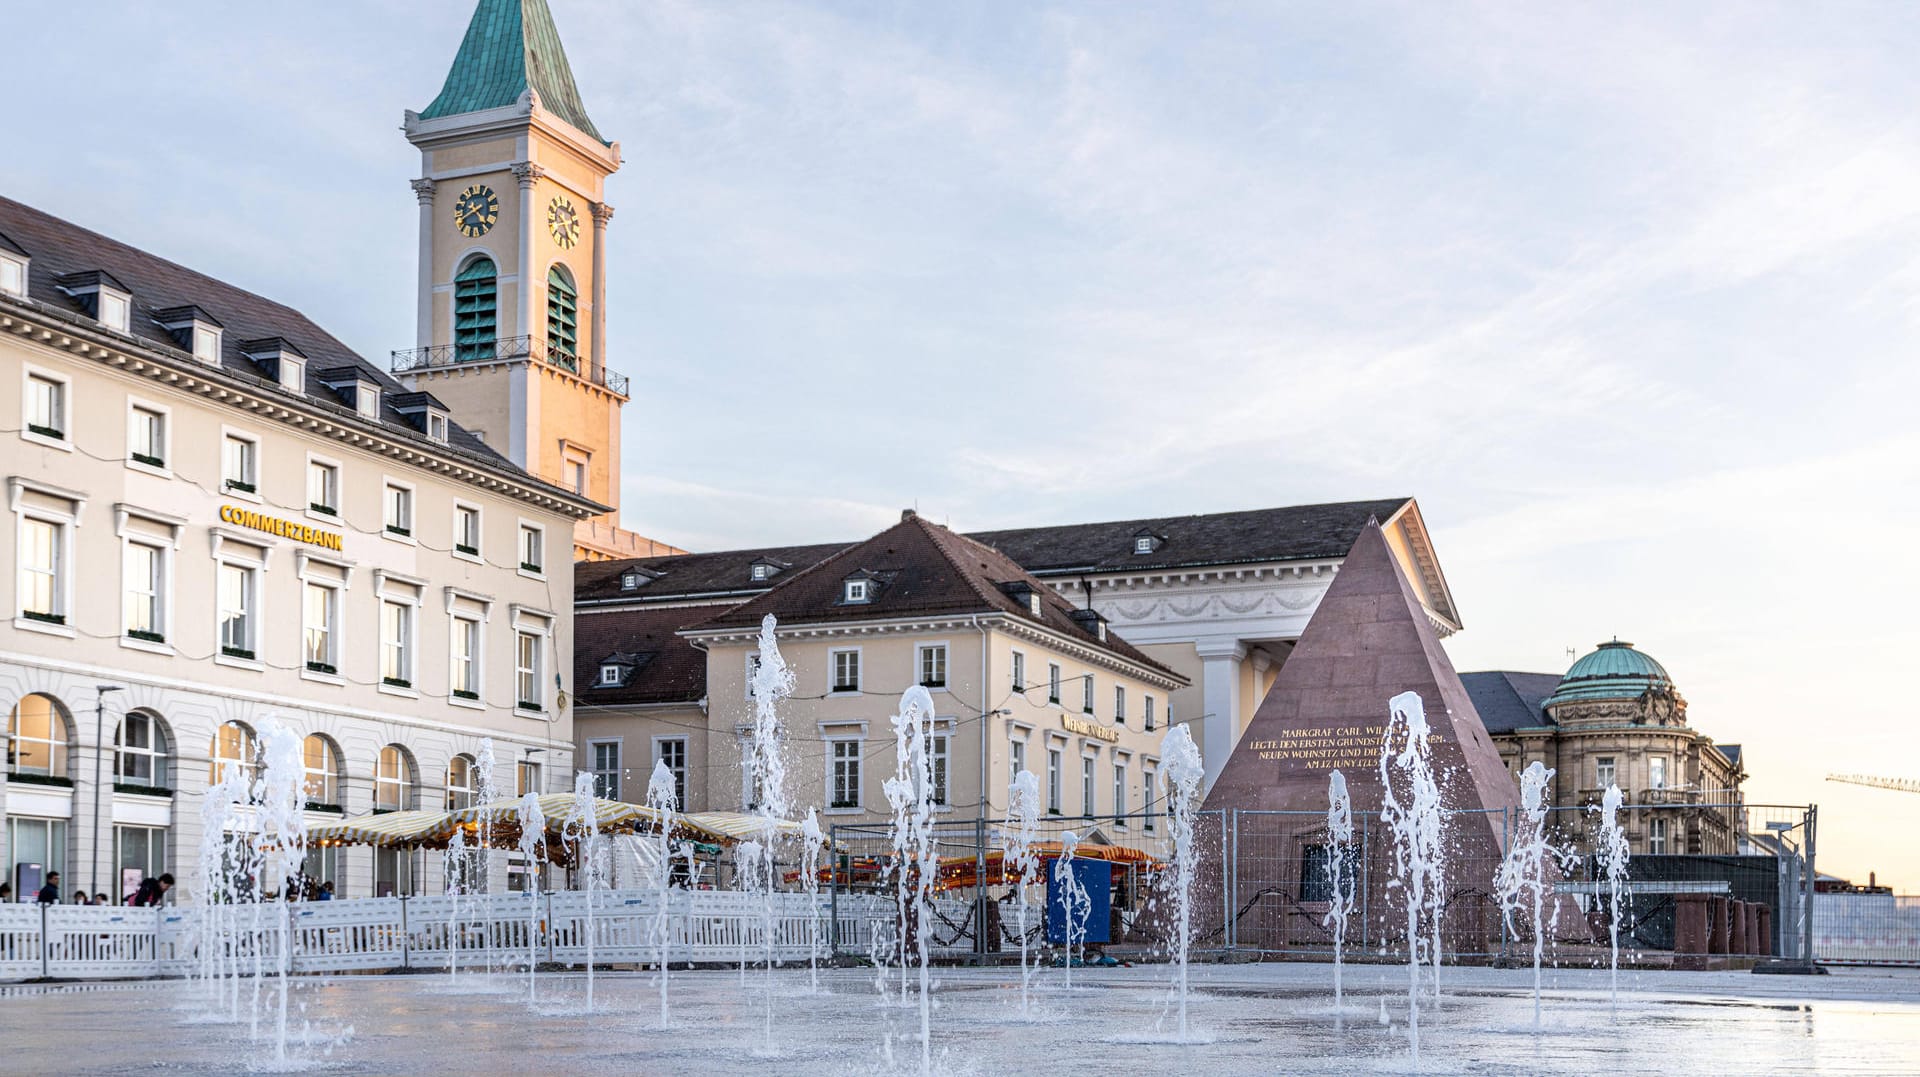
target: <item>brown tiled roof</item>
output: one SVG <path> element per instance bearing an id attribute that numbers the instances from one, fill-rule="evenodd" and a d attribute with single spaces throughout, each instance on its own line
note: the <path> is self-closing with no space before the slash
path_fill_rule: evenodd
<path id="1" fill-rule="evenodd" d="M 998 549 L 1037 575 L 1183 568 L 1210 565 L 1344 558 L 1370 517 L 1385 523 L 1412 500 L 1404 498 L 1293 506 L 1232 512 L 979 532 L 969 536 Z M 1134 537 L 1144 532 L 1155 536 L 1156 548 L 1151 554 L 1134 554 Z"/>
<path id="2" fill-rule="evenodd" d="M 579 563 L 575 569 L 575 600 L 582 603 L 611 599 L 645 601 L 734 594 L 743 598 L 760 592 L 848 547 L 848 543 L 821 544 Z M 785 566 L 769 581 L 755 582 L 750 575 L 753 563 L 764 558 Z M 628 568 L 638 568 L 653 578 L 633 592 L 621 589 L 621 577 Z"/>
<path id="3" fill-rule="evenodd" d="M 132 295 L 131 334 L 146 344 L 180 352 L 180 343 L 153 318 L 158 312 L 191 305 L 215 317 L 223 329 L 220 369 L 230 376 L 266 387 L 275 383 L 242 351 L 242 344 L 260 338 L 285 338 L 307 357 L 304 392 L 307 402 L 351 415 L 353 410 L 320 379 L 329 368 L 353 367 L 382 388 L 382 427 L 392 436 L 414 440 L 496 470 L 510 471 L 522 482 L 544 486 L 573 502 L 578 497 L 534 479 L 459 425 L 450 421 L 447 445 L 431 443 L 410 417 L 394 409 L 394 398 L 406 392 L 404 387 L 295 309 L 88 230 L 8 198 L 0 197 L 0 231 L 14 250 L 30 258 L 28 298 L 62 312 L 86 318 L 84 306 L 57 286 L 55 279 L 79 274 L 106 273 Z"/>
<path id="4" fill-rule="evenodd" d="M 1103 642 L 1074 621 L 1072 605 L 1001 552 L 909 512 L 898 524 L 864 542 L 850 547 L 775 584 L 771 590 L 691 627 L 695 631 L 755 626 L 770 612 L 782 622 L 813 623 L 992 613 L 1011 615 L 1032 621 L 1079 642 L 1173 676 L 1180 677 L 1110 631 Z M 842 603 L 843 581 L 857 573 L 869 573 L 878 583 L 870 603 Z M 1041 596 L 1041 616 L 1034 618 L 1026 604 L 1003 589 L 1004 584 L 1023 584 Z"/>
<path id="5" fill-rule="evenodd" d="M 683 607 L 623 608 L 613 611 L 577 615 L 574 628 L 574 683 L 578 706 L 680 702 L 694 702 L 706 695 L 706 654 L 675 632 L 712 614 L 714 607 Z M 596 687 L 601 663 L 617 656 L 636 663 L 626 685 L 618 687 Z"/>

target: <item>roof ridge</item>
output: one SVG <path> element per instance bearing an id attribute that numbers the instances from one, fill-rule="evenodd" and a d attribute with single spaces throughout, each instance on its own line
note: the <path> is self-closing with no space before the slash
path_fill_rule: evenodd
<path id="1" fill-rule="evenodd" d="M 1110 520 L 1090 521 L 1064 525 L 1056 524 L 1021 527 L 986 529 L 980 532 L 984 534 L 1008 534 L 1021 532 L 1058 530 L 1063 527 L 1085 528 L 1130 525 L 1147 525 L 1176 521 L 1251 515 L 1260 513 L 1315 508 L 1328 508 L 1376 504 L 1391 502 L 1403 504 L 1414 500 L 1412 495 L 1394 497 L 1351 499 L 1339 501 L 1307 502 L 1250 509 L 1240 509 L 1212 512 L 1177 514 Z"/>
<path id="2" fill-rule="evenodd" d="M 967 538 L 948 528 L 934 524 L 916 513 L 902 522 L 919 524 L 926 535 L 933 543 L 938 551 L 959 574 L 973 592 L 989 607 L 998 609 L 1011 601 L 996 588 L 990 590 L 982 584 L 977 574 L 966 561 L 945 539 L 949 536 L 958 539 L 962 539 L 991 553 L 997 553 L 992 547 Z"/>

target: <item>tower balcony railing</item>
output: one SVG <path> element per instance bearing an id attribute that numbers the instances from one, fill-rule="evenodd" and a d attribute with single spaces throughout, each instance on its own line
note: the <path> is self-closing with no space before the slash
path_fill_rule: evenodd
<path id="1" fill-rule="evenodd" d="M 517 336 L 475 343 L 444 344 L 421 348 L 393 351 L 390 371 L 395 374 L 430 368 L 446 368 L 479 363 L 528 359 L 561 369 L 624 397 L 628 395 L 628 377 L 603 366 L 596 366 L 588 359 L 565 351 L 549 348 L 543 340 L 529 336 Z"/>

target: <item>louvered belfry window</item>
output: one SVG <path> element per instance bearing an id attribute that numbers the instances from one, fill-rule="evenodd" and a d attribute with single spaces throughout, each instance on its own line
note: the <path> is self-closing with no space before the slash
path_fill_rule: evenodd
<path id="1" fill-rule="evenodd" d="M 457 276 L 455 282 L 455 359 L 461 363 L 493 357 L 497 332 L 497 293 L 496 270 L 493 262 L 485 257 L 473 259 Z"/>
<path id="2" fill-rule="evenodd" d="M 577 367 L 577 293 L 571 279 L 562 267 L 555 266 L 548 275 L 548 337 L 549 361 L 572 370 Z"/>

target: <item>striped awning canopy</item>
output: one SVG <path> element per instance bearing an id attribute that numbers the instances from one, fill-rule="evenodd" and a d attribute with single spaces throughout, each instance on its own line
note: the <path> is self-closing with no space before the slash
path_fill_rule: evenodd
<path id="1" fill-rule="evenodd" d="M 371 814 L 328 825 L 310 826 L 306 832 L 309 845 L 369 845 L 379 847 L 408 847 L 431 842 L 437 838 L 443 842 L 450 833 L 445 812 L 407 810 Z"/>
<path id="2" fill-rule="evenodd" d="M 521 836 L 519 800 L 502 800 L 450 812 L 402 811 L 368 815 L 308 829 L 308 842 L 317 845 L 370 845 L 378 847 L 445 848 L 458 831 L 468 847 L 518 848 Z M 660 815 L 653 808 L 605 799 L 592 801 L 596 829 L 604 835 L 659 831 Z M 555 851 L 573 838 L 568 826 L 578 802 L 572 794 L 558 793 L 541 796 L 539 802 L 545 823 L 545 844 Z M 709 844 L 731 844 L 737 836 L 695 822 L 693 817 L 675 815 L 672 820 L 674 836 Z"/>
<path id="3" fill-rule="evenodd" d="M 732 812 L 692 813 L 682 817 L 691 824 L 721 835 L 730 841 L 761 840 L 767 829 L 768 821 L 760 815 Z M 803 833 L 802 823 L 780 819 L 772 824 L 777 836 L 786 839 L 799 839 Z"/>

